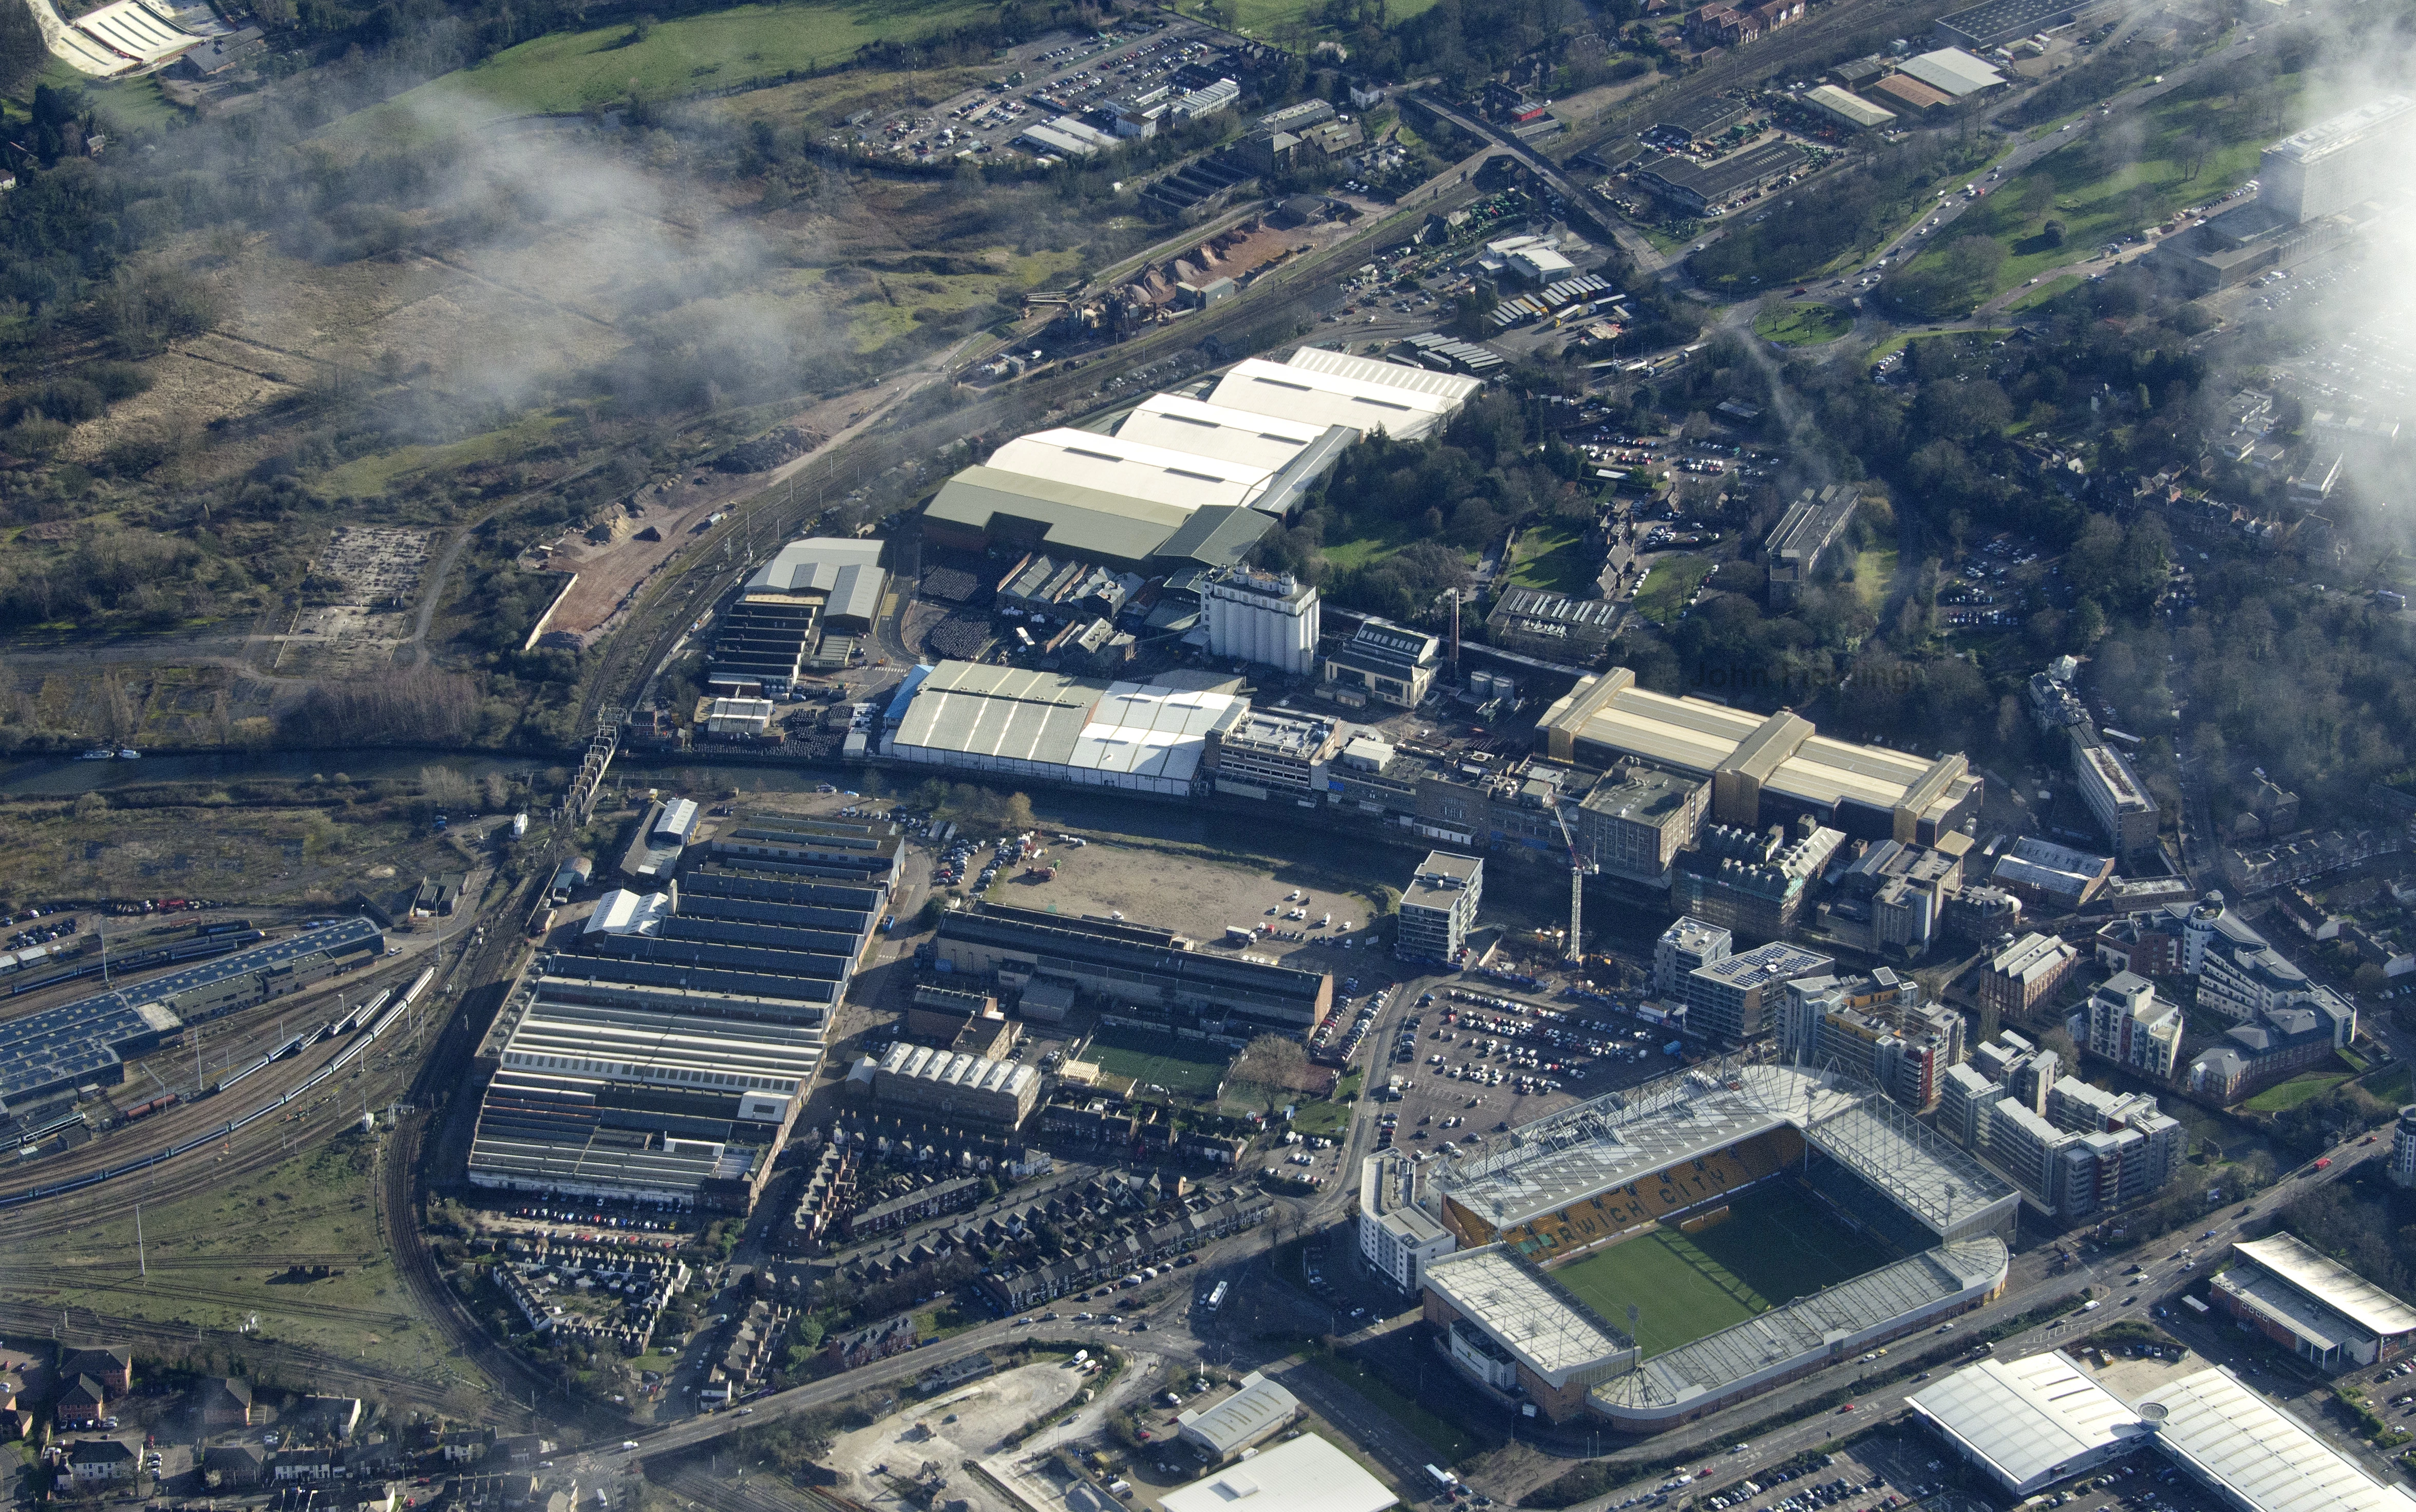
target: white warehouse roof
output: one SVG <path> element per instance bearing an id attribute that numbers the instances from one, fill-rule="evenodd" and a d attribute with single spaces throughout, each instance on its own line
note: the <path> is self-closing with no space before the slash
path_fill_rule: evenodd
<path id="1" fill-rule="evenodd" d="M 2287 1232 L 2279 1232 L 2266 1239 L 2237 1244 L 2235 1251 L 2376 1336 L 2387 1338 L 2416 1331 L 2416 1309 Z"/>
<path id="2" fill-rule="evenodd" d="M 1229 692 L 1153 683 L 1087 681 L 1037 671 L 948 660 L 923 681 L 883 750 L 908 760 L 1180 795 L 1188 792 L 1205 753 L 1208 735 L 1239 720 L 1247 711 L 1247 701 Z"/>
<path id="3" fill-rule="evenodd" d="M 1306 1434 L 1164 1495 L 1159 1501 L 1164 1512 L 1383 1512 L 1399 1499 L 1348 1455 L 1317 1434 Z"/>
<path id="4" fill-rule="evenodd" d="M 1459 407 L 1459 401 L 1380 383 L 1250 357 L 1236 365 L 1217 385 L 1209 399 L 1217 405 L 1324 426 L 1342 425 L 1368 433 L 1381 430 L 1397 440 L 1422 439 Z"/>
<path id="5" fill-rule="evenodd" d="M 2179 1463 L 2237 1505 L 2254 1512 L 2416 1512 L 2416 1498 L 2400 1487 L 2378 1485 L 2351 1461 L 2221 1368 L 2203 1370 L 2160 1388 L 2137 1408 L 2140 1416 L 2153 1425 L 2161 1408 L 2160 1446 Z"/>
<path id="6" fill-rule="evenodd" d="M 2058 1351 L 2020 1359 L 1982 1361 L 1930 1385 L 1910 1399 L 1910 1405 L 1967 1456 L 1989 1471 L 2016 1495 L 2028 1495 L 2088 1466 L 2142 1432 L 2132 1409 L 2083 1373 L 2073 1361 Z"/>
<path id="7" fill-rule="evenodd" d="M 1435 370 L 1418 366 L 1363 356 L 1306 345 L 1296 350 L 1286 366 L 1347 378 L 1357 382 L 1387 386 L 1446 399 L 1457 407 L 1483 386 L 1482 379 Z"/>
<path id="8" fill-rule="evenodd" d="M 1325 427 L 1291 419 L 1231 409 L 1180 395 L 1160 393 L 1142 401 L 1118 429 L 1117 439 L 1138 442 L 1200 457 L 1276 471 L 1291 463 L 1325 433 Z"/>
<path id="9" fill-rule="evenodd" d="M 1186 1410 L 1177 1416 L 1182 1434 L 1201 1444 L 1219 1458 L 1230 1457 L 1289 1424 L 1299 1410 L 1299 1400 L 1280 1384 L 1255 1371 L 1246 1376 L 1234 1393 L 1207 1410 Z"/>
<path id="10" fill-rule="evenodd" d="M 1212 506 L 1246 506 L 1266 484 L 1274 470 L 1072 428 L 1056 428 L 1019 437 L 996 448 L 986 464 L 1003 472 L 1049 479 L 1169 505 L 1187 511 Z"/>
<path id="11" fill-rule="evenodd" d="M 2002 75 L 1978 57 L 1958 49 L 1947 48 L 1918 55 L 1900 64 L 1900 71 L 1954 98 L 1959 98 L 2005 83 Z"/>

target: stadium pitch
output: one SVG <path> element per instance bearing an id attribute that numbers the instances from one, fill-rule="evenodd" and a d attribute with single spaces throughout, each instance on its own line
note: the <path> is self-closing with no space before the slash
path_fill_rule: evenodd
<path id="1" fill-rule="evenodd" d="M 1753 1317 L 1799 1297 L 1858 1276 L 1897 1258 L 1877 1241 L 1844 1227 L 1807 1194 L 1789 1182 L 1770 1183 L 1731 1201 L 1727 1220 L 1690 1235 L 1669 1226 L 1552 1270 L 1550 1277 L 1614 1326 L 1624 1328 L 1629 1304 L 1641 1308 L 1636 1340 L 1649 1358 Z"/>

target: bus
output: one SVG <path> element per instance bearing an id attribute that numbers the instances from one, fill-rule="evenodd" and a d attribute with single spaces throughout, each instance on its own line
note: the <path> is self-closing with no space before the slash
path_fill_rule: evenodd
<path id="1" fill-rule="evenodd" d="M 1209 1311 L 1214 1311 L 1220 1308 L 1228 1291 L 1228 1282 L 1220 1281 L 1214 1287 L 1206 1300 L 1205 1307 Z"/>

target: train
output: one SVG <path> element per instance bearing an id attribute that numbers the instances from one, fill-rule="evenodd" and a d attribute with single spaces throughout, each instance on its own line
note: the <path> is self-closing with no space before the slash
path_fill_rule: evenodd
<path id="1" fill-rule="evenodd" d="M 424 969 L 385 1011 L 341 1052 L 298 1087 L 238 1118 L 160 1151 L 69 1180 L 0 1197 L 0 1209 L 12 1208 L 97 1186 L 145 1170 L 184 1154 L 232 1136 L 255 1122 L 277 1113 L 335 1076 L 364 1051 L 412 1005 L 434 979 L 433 967 Z M 240 1073 L 219 1083 L 219 1092 L 264 1066 L 278 1056 L 274 1053 Z M 53 1131 L 81 1117 L 75 1115 L 37 1134 Z M 295 1036 L 287 1046 L 296 1050 L 304 1036 Z"/>
<path id="2" fill-rule="evenodd" d="M 176 1105 L 180 1099 L 178 1094 L 169 1093 L 121 1111 L 120 1123 L 129 1123 Z"/>

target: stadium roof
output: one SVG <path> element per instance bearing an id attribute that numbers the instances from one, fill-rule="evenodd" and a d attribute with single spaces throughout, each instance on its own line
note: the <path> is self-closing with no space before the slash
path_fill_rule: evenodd
<path id="1" fill-rule="evenodd" d="M 1276 470 L 1291 464 L 1331 428 L 1306 422 L 1231 409 L 1180 395 L 1161 393 L 1143 401 L 1118 428 L 1117 437 L 1198 456 Z"/>
<path id="2" fill-rule="evenodd" d="M 1317 1434 L 1305 1434 L 1160 1497 L 1163 1512 L 1233 1512 L 1238 1504 L 1247 1503 L 1247 1512 L 1383 1512 L 1399 1499 L 1348 1455 Z"/>
<path id="3" fill-rule="evenodd" d="M 942 487 L 926 510 L 928 520 L 989 532 L 996 516 L 1043 526 L 1040 540 L 1049 550 L 1138 566 L 1165 546 L 1192 512 L 1179 507 L 1071 483 L 982 466 L 962 469 Z"/>
<path id="4" fill-rule="evenodd" d="M 1606 1094 L 1514 1129 L 1444 1163 L 1431 1187 L 1498 1229 L 1508 1229 L 1684 1160 L 1790 1123 L 1800 1126 L 1854 1106 L 1864 1093 L 1834 1088 L 1822 1074 L 1783 1066 L 1724 1063 L 1680 1072 L 1622 1093 Z"/>
<path id="5" fill-rule="evenodd" d="M 1483 380 L 1382 359 L 1355 355 L 1318 347 L 1303 346 L 1294 352 L 1287 366 L 1312 371 L 1405 389 L 1461 403 L 1483 386 Z"/>
<path id="6" fill-rule="evenodd" d="M 2138 1405 L 2140 1417 L 2158 1427 L 2160 1447 L 2186 1469 L 2249 1512 L 2416 1512 L 2416 1498 L 2400 1487 L 2376 1484 L 2353 1462 L 2219 1367 L 2169 1383 Z"/>
<path id="7" fill-rule="evenodd" d="M 2019 1199 L 2014 1188 L 1888 1097 L 1876 1096 L 1805 1126 L 1806 1140 L 1945 1238 L 2007 1223 Z"/>
<path id="8" fill-rule="evenodd" d="M 1206 1410 L 1185 1410 L 1177 1417 L 1183 1432 L 1202 1442 L 1220 1457 L 1230 1456 L 1289 1423 L 1301 1407 L 1297 1399 L 1282 1385 L 1255 1371 L 1246 1376 L 1234 1393 Z"/>
<path id="9" fill-rule="evenodd" d="M 1216 405 L 1325 426 L 1341 424 L 1367 433 L 1381 430 L 1398 440 L 1421 440 L 1459 406 L 1459 401 L 1383 383 L 1376 383 L 1250 357 L 1236 365 L 1218 383 L 1209 399 Z"/>
<path id="10" fill-rule="evenodd" d="M 1906 60 L 1900 67 L 1901 72 L 1955 98 L 1965 97 L 2004 83 L 2004 77 L 1979 58 L 1954 47 L 1924 53 Z"/>
<path id="11" fill-rule="evenodd" d="M 1864 1339 L 1900 1330 L 1905 1315 L 1943 1309 L 1995 1289 L 2005 1278 L 2010 1253 L 2002 1239 L 1986 1235 L 1958 1240 L 1863 1275 L 1669 1352 L 1596 1385 L 1592 1396 L 1604 1412 L 1620 1418 L 1653 1418 L 1689 1410 L 1689 1405 L 1789 1372 L 1806 1359 L 1857 1348 Z"/>
<path id="12" fill-rule="evenodd" d="M 2050 1352 L 2020 1359 L 1987 1359 L 1955 1373 L 1910 1397 L 1909 1404 L 1941 1433 L 2017 1495 L 2026 1495 L 2081 1468 L 2079 1463 L 2143 1431 L 2131 1408 L 2093 1381 L 2061 1352 Z"/>
<path id="13" fill-rule="evenodd" d="M 1273 468 L 1225 461 L 1126 438 L 1069 428 L 1055 428 L 1018 437 L 996 448 L 986 464 L 995 470 L 1054 480 L 1169 505 L 1188 511 L 1210 505 L 1246 506 L 1272 476 Z"/>
<path id="14" fill-rule="evenodd" d="M 1492 1246 L 1432 1259 L 1424 1267 L 1424 1285 L 1508 1351 L 1532 1371 L 1558 1387 L 1573 1379 L 1594 1378 L 1624 1362 L 1633 1347 L 1595 1321 L 1591 1312 L 1536 1269 L 1521 1263 L 1505 1247 Z"/>
<path id="15" fill-rule="evenodd" d="M 2416 1309 L 2286 1232 L 2261 1240 L 2235 1244 L 2235 1251 L 2378 1337 L 2389 1338 L 2416 1331 Z"/>

